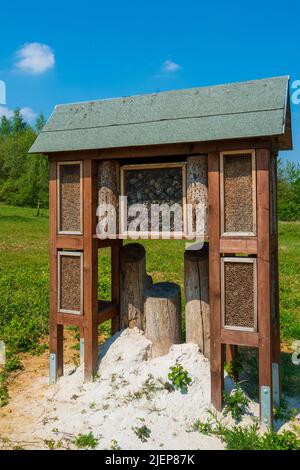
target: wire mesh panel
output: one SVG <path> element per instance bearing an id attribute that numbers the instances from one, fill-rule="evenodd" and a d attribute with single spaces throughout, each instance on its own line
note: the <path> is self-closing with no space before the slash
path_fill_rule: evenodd
<path id="1" fill-rule="evenodd" d="M 255 152 L 241 154 L 222 152 L 221 157 L 221 229 L 223 235 L 256 235 L 256 192 L 255 169 Z"/>
<path id="2" fill-rule="evenodd" d="M 257 282 L 256 259 L 244 257 L 226 257 L 221 259 L 222 265 L 222 288 L 221 292 L 222 298 L 222 322 L 224 328 L 240 330 L 253 331 L 257 331 Z"/>
<path id="3" fill-rule="evenodd" d="M 58 232 L 64 234 L 82 234 L 82 228 L 82 166 L 81 162 L 66 162 L 62 163 L 58 163 Z"/>
<path id="4" fill-rule="evenodd" d="M 63 313 L 80 314 L 82 313 L 83 297 L 83 256 L 82 252 L 74 252 L 60 251 L 58 254 L 58 311 Z"/>

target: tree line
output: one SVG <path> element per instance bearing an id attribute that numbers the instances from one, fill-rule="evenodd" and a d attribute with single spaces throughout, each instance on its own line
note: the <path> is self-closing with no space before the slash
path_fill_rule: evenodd
<path id="1" fill-rule="evenodd" d="M 29 125 L 23 118 L 19 109 L 15 109 L 13 117 L 9 118 L 2 116 L 0 127 L 0 201 L 13 205 L 22 206 L 28 206 L 37 208 L 38 215 L 40 208 L 48 208 L 48 161 L 46 157 L 41 155 L 32 155 L 28 154 L 29 149 L 38 135 L 45 123 L 44 115 L 40 114 L 37 118 L 34 126 Z"/>
<path id="2" fill-rule="evenodd" d="M 48 208 L 48 160 L 45 156 L 28 154 L 29 149 L 46 122 L 42 113 L 38 116 L 34 125 L 29 125 L 23 118 L 19 109 L 15 109 L 13 117 L 9 118 L 2 116 L 0 127 L 0 201 L 13 205 L 35 207 L 38 215 L 41 208 Z M 283 161 L 278 159 L 278 216 L 280 220 L 287 221 L 300 220 L 300 165 L 289 161 Z"/>

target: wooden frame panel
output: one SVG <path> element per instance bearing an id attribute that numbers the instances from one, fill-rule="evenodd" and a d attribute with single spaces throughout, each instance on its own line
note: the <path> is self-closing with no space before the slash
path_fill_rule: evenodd
<path id="1" fill-rule="evenodd" d="M 83 161 L 63 161 L 57 162 L 57 233 L 61 235 L 83 235 L 83 180 L 82 176 L 83 172 Z M 61 219 L 60 221 L 61 213 L 61 197 L 60 192 L 61 192 L 60 188 L 61 184 L 61 167 L 65 166 L 68 165 L 80 165 L 80 196 L 79 194 L 80 200 L 80 231 L 64 231 L 60 229 Z"/>
<path id="2" fill-rule="evenodd" d="M 226 330 L 240 331 L 251 332 L 257 332 L 257 270 L 257 262 L 256 258 L 240 257 L 222 257 L 221 260 L 221 308 L 222 328 Z M 226 295 L 225 286 L 225 262 L 236 263 L 249 263 L 253 264 L 253 297 L 254 309 L 253 328 L 225 325 L 225 299 Z"/>
<path id="3" fill-rule="evenodd" d="M 187 220 L 186 205 L 187 189 L 186 162 L 170 162 L 166 163 L 133 164 L 124 165 L 120 167 L 120 195 L 121 197 L 119 211 L 120 209 L 120 231 L 119 238 L 130 238 L 132 234 L 126 230 L 122 230 L 125 226 L 125 222 L 124 218 L 125 212 L 124 202 L 121 196 L 126 196 L 125 191 L 125 172 L 133 170 L 161 169 L 176 168 L 181 168 L 182 172 L 182 212 L 183 232 L 170 232 L 172 238 L 180 239 L 187 238 Z M 164 238 L 163 232 L 148 232 L 138 232 L 140 239 L 147 239 L 151 237 L 155 239 Z M 134 232 L 135 236 L 134 237 L 136 240 L 136 232 Z"/>
<path id="4" fill-rule="evenodd" d="M 220 200 L 221 222 L 221 237 L 243 237 L 256 236 L 257 231 L 256 198 L 257 200 L 256 191 L 256 158 L 254 149 L 249 149 L 245 150 L 227 151 L 220 152 Z M 229 156 L 234 156 L 238 156 L 251 155 L 252 159 L 252 195 L 253 231 L 249 232 L 225 232 L 225 200 L 224 177 L 224 157 Z"/>
<path id="5" fill-rule="evenodd" d="M 58 287 L 57 291 L 58 295 L 58 312 L 61 313 L 77 315 L 82 315 L 83 313 L 83 254 L 82 252 L 74 251 L 58 251 Z M 80 310 L 72 310 L 64 309 L 60 308 L 61 298 L 61 258 L 64 256 L 68 256 L 79 257 L 80 259 L 80 271 L 81 275 L 80 284 Z"/>

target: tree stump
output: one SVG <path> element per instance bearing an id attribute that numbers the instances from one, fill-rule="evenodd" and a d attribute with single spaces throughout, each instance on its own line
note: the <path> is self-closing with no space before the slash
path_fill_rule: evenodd
<path id="1" fill-rule="evenodd" d="M 152 283 L 151 277 L 147 275 L 145 263 L 145 249 L 140 243 L 129 243 L 122 248 L 121 253 L 121 277 L 120 282 L 121 286 L 120 297 L 120 322 L 121 328 L 134 327 L 144 330 L 144 292 Z"/>
<path id="2" fill-rule="evenodd" d="M 144 312 L 145 318 L 145 335 L 152 343 L 152 347 L 151 351 L 152 357 L 155 357 L 167 354 L 171 345 L 181 343 L 181 295 L 180 286 L 174 283 L 164 282 L 154 284 L 146 291 L 145 296 Z"/>
<path id="3" fill-rule="evenodd" d="M 100 238 L 115 238 L 118 233 L 119 223 L 119 196 L 120 192 L 119 171 L 119 162 L 115 160 L 104 160 L 98 162 L 98 212 L 97 210 L 98 219 L 97 232 Z M 107 206 L 108 211 L 103 210 Z M 107 237 L 107 233 L 109 233 L 109 237 Z"/>
<path id="4" fill-rule="evenodd" d="M 208 234 L 208 159 L 206 155 L 202 155 L 198 156 L 192 156 L 187 158 L 187 204 L 192 205 L 192 216 L 190 221 L 189 219 L 189 231 L 191 228 L 194 234 L 197 228 L 196 225 L 196 208 L 199 203 L 203 204 L 202 210 L 199 215 L 203 217 L 199 222 L 201 222 L 199 229 L 201 229 L 204 239 Z"/>
<path id="5" fill-rule="evenodd" d="M 186 304 L 185 309 L 186 337 L 186 341 L 194 343 L 198 345 L 201 352 L 208 358 L 210 358 L 210 321 L 209 298 L 209 273 L 208 268 L 209 264 L 208 257 L 208 245 L 206 242 L 201 250 L 186 250 L 184 256 L 184 274 L 185 300 Z"/>

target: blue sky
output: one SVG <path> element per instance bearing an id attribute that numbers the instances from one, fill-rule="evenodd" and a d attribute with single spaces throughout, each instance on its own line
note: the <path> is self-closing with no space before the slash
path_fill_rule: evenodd
<path id="1" fill-rule="evenodd" d="M 3 113 L 8 113 L 17 106 L 24 109 L 24 114 L 29 120 L 42 110 L 47 118 L 55 104 L 145 93 L 284 75 L 291 75 L 291 81 L 300 80 L 299 8 L 290 0 L 284 2 L 264 0 L 214 2 L 163 0 L 92 1 L 76 2 L 51 0 L 45 4 L 39 1 L 23 2 L 16 0 L 1 6 L 0 29 L 0 79 L 5 81 L 7 89 L 6 105 L 1 108 Z M 300 160 L 300 105 L 292 104 L 294 151 L 284 153 L 289 159 Z"/>

